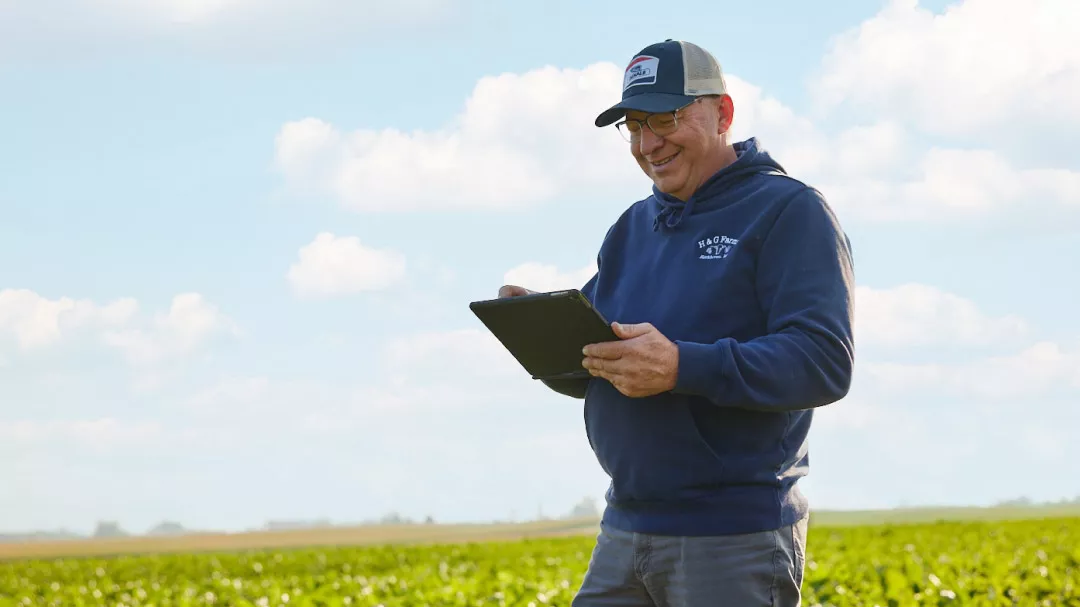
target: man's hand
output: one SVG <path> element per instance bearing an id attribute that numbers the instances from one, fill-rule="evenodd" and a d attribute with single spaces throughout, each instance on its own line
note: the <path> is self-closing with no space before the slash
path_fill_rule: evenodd
<path id="1" fill-rule="evenodd" d="M 592 344 L 585 347 L 583 365 L 594 376 L 608 380 L 623 394 L 630 397 L 645 397 L 671 390 L 676 386 L 678 366 L 678 347 L 650 324 L 623 325 L 612 323 L 613 328 L 620 341 Z"/>
<path id="2" fill-rule="evenodd" d="M 503 285 L 498 292 L 498 297 L 503 298 L 514 297 L 532 294 L 535 292 L 520 286 L 514 285 Z"/>

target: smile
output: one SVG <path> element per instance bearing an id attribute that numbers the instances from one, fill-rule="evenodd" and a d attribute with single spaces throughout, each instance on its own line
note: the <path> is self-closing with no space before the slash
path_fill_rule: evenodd
<path id="1" fill-rule="evenodd" d="M 659 161 L 651 162 L 652 166 L 656 167 L 660 167 L 664 166 L 668 164 L 676 158 L 681 152 L 677 152 L 671 156 L 670 156 L 665 159 Z"/>

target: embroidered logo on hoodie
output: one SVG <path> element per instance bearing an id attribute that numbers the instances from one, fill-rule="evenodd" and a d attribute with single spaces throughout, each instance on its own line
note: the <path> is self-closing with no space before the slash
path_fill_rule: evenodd
<path id="1" fill-rule="evenodd" d="M 738 239 L 731 238 L 727 236 L 717 235 L 698 241 L 698 248 L 700 252 L 699 259 L 722 259 L 728 257 L 731 251 L 738 243 Z"/>

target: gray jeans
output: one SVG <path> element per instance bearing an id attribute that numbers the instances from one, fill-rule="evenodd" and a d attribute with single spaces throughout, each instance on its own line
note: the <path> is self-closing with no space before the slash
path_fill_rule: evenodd
<path id="1" fill-rule="evenodd" d="M 630 533 L 602 525 L 583 583 L 572 602 L 572 607 L 689 607 L 720 606 L 743 607 L 800 607 L 808 519 L 804 518 L 796 524 L 772 531 L 726 536 L 692 537 L 671 537 Z"/>

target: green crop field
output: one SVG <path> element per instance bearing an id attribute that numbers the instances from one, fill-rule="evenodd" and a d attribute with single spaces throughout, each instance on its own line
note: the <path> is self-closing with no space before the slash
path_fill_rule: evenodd
<path id="1" fill-rule="evenodd" d="M 568 605 L 585 572 L 594 537 L 586 536 L 450 544 L 329 547 L 21 560 L 0 563 L 0 607 L 59 606 L 309 606 L 527 606 Z M 805 606 L 1010 605 L 1080 606 L 1080 517 L 1042 520 L 948 522 L 895 525 L 811 527 L 804 591 Z"/>

